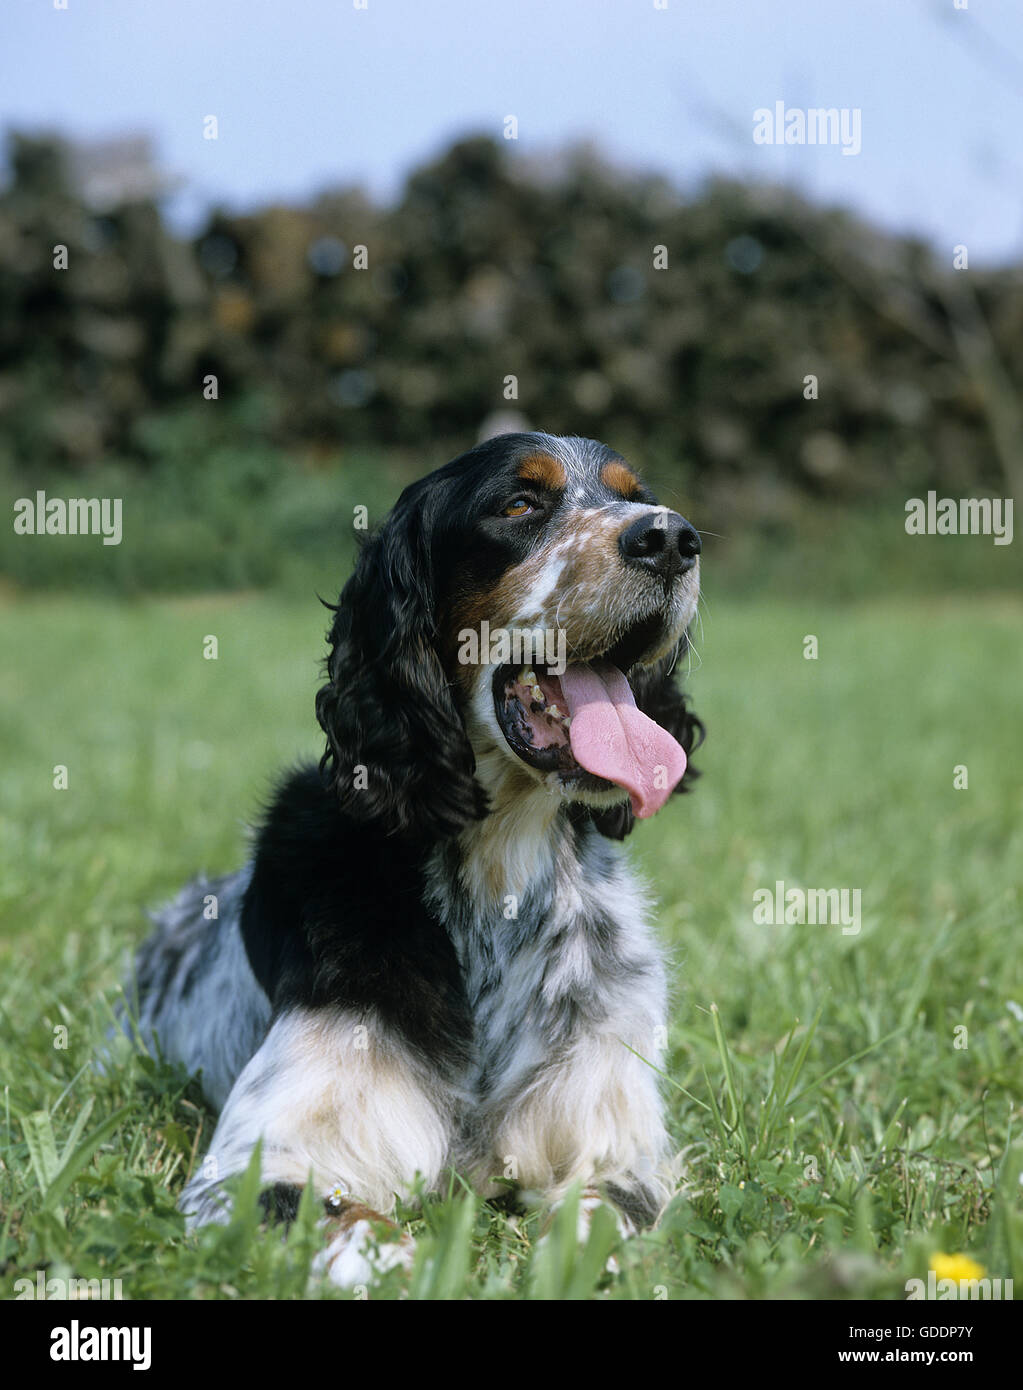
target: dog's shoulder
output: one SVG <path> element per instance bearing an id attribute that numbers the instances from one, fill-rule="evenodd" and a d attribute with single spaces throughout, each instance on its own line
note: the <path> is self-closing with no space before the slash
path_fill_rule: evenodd
<path id="1" fill-rule="evenodd" d="M 300 767 L 282 780 L 257 832 L 250 879 L 241 914 L 242 935 L 252 970 L 278 1010 L 289 1007 L 350 1009 L 371 1014 L 400 1029 L 408 1041 L 441 1058 L 469 1029 L 457 958 L 448 934 L 439 928 L 424 894 L 424 849 L 413 840 L 387 834 L 376 822 L 365 823 L 345 813 L 315 767 Z"/>

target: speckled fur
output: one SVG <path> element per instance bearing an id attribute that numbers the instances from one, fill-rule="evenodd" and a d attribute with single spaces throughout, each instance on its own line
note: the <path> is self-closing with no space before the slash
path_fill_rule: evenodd
<path id="1" fill-rule="evenodd" d="M 154 917 L 155 931 L 137 955 L 130 1032 L 201 1077 L 205 1095 L 220 1116 L 210 1148 L 181 1198 L 192 1225 L 226 1219 L 224 1179 L 243 1170 L 260 1140 L 268 1212 L 293 1213 L 304 1182 L 330 1201 L 328 1267 L 339 1281 L 367 1269 L 367 1234 L 417 1178 L 438 1189 L 454 1166 L 489 1196 L 511 1185 L 529 1198 L 554 1204 L 574 1182 L 610 1197 L 631 1226 L 652 1222 L 672 1187 L 659 1084 L 666 1019 L 665 963 L 649 926 L 648 903 L 617 843 L 633 826 L 622 788 L 538 770 L 512 751 L 495 715 L 491 668 L 453 669 L 454 623 L 471 611 L 494 622 L 533 619 L 565 630 L 576 661 L 608 652 L 631 621 L 640 621 L 644 647 L 628 674 L 638 704 L 691 750 L 703 731 L 670 678 L 698 594 L 698 565 L 655 575 L 620 549 L 620 537 L 646 515 L 669 514 L 699 550 L 692 527 L 657 504 L 617 454 L 594 441 L 515 434 L 487 442 L 406 491 L 385 526 L 366 546 L 335 610 L 326 682 L 316 702 L 328 749 L 320 768 L 299 768 L 285 777 L 255 834 L 250 862 L 241 872 L 216 881 L 197 880 Z M 547 490 L 535 519 L 508 524 L 502 508 L 523 485 Z M 407 1262 L 405 1243 L 387 1259 Z"/>

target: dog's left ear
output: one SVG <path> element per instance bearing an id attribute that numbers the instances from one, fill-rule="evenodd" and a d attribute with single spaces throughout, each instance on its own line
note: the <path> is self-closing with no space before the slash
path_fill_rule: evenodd
<path id="1" fill-rule="evenodd" d="M 435 576 L 432 539 L 443 492 L 414 485 L 405 492 L 380 530 L 363 547 L 352 575 L 341 594 L 329 636 L 328 682 L 317 692 L 316 713 L 328 741 L 321 767 L 347 815 L 360 822 L 375 822 L 388 832 L 431 840 L 452 836 L 486 812 L 486 795 L 475 777 L 475 759 L 437 650 Z"/>
<path id="2" fill-rule="evenodd" d="M 700 774 L 689 761 L 690 754 L 704 742 L 705 728 L 701 720 L 689 710 L 687 696 L 679 689 L 671 672 L 688 645 L 684 638 L 676 653 L 671 653 L 649 667 L 634 667 L 629 678 L 638 708 L 674 737 L 686 752 L 687 766 L 685 774 L 674 790 L 675 794 L 689 791 Z M 606 810 L 590 812 L 595 828 L 608 838 L 623 840 L 634 828 L 635 818 L 627 801 Z"/>

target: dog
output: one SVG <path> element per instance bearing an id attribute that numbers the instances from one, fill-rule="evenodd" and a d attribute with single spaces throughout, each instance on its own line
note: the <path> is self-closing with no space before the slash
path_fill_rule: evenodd
<path id="1" fill-rule="evenodd" d="M 312 1183 L 330 1229 L 321 1265 L 342 1285 L 363 1278 L 399 1194 L 436 1190 L 454 1168 L 486 1198 L 508 1193 L 553 1208 L 574 1185 L 615 1207 L 624 1231 L 652 1224 L 671 1194 L 670 1152 L 657 1076 L 666 1039 L 666 987 L 663 957 L 648 925 L 649 905 L 617 844 L 696 775 L 686 760 L 705 732 L 672 677 L 698 603 L 700 539 L 692 524 L 657 501 L 620 453 L 589 439 L 520 432 L 489 439 L 406 489 L 382 526 L 363 546 L 333 613 L 325 681 L 315 700 L 327 747 L 321 763 L 293 770 L 278 786 L 243 870 L 214 881 L 196 880 L 154 918 L 155 930 L 135 959 L 135 1037 L 200 1076 L 205 1097 L 220 1114 L 208 1155 L 180 1198 L 191 1226 L 229 1219 L 225 1180 L 245 1170 L 260 1143 L 264 1209 L 274 1220 L 293 1220 L 304 1185 Z"/>

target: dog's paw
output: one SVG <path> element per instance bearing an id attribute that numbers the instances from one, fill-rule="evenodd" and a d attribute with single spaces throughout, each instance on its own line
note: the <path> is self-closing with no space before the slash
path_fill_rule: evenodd
<path id="1" fill-rule="evenodd" d="M 589 1244 L 595 1214 L 602 1209 L 613 1218 L 614 1245 L 636 1234 L 636 1226 L 626 1215 L 593 1187 L 583 1189 L 578 1195 L 575 1220 L 575 1237 L 577 1246 L 581 1248 Z M 542 1227 L 538 1242 L 539 1246 L 546 1246 L 551 1242 L 555 1225 L 563 1209 L 570 1204 L 570 1199 L 562 1198 L 552 1204 Z M 619 1274 L 619 1264 L 614 1254 L 608 1252 L 604 1268 L 611 1274 Z M 607 1221 L 606 1215 L 601 1221 Z"/>
<path id="2" fill-rule="evenodd" d="M 577 1221 L 577 1239 L 580 1244 L 585 1244 L 589 1237 L 594 1214 L 599 1207 L 606 1207 L 614 1218 L 619 1239 L 623 1240 L 635 1235 L 637 1228 L 628 1216 L 594 1189 L 585 1189 L 580 1197 Z"/>
<path id="3" fill-rule="evenodd" d="M 348 1201 L 341 1210 L 333 1210 L 326 1226 L 329 1244 L 315 1258 L 312 1266 L 314 1274 L 328 1277 L 333 1284 L 345 1288 L 369 1283 L 393 1268 L 411 1269 L 416 1248 L 411 1237 L 392 1221 L 371 1208 Z"/>
<path id="4" fill-rule="evenodd" d="M 584 1188 L 579 1194 L 576 1212 L 576 1240 L 582 1246 L 588 1241 L 595 1212 L 600 1208 L 606 1208 L 613 1216 L 619 1239 L 624 1239 L 636 1234 L 636 1227 L 629 1217 L 594 1188 Z M 540 1238 L 546 1239 L 559 1213 L 566 1204 L 566 1199 L 562 1198 L 551 1205 L 542 1226 Z"/>

